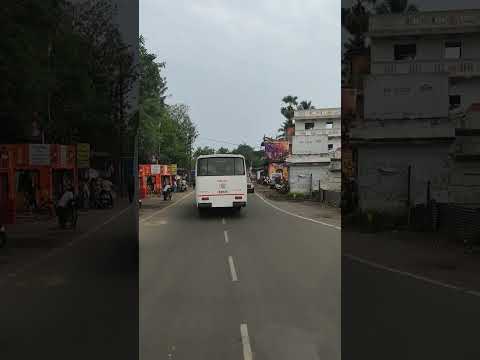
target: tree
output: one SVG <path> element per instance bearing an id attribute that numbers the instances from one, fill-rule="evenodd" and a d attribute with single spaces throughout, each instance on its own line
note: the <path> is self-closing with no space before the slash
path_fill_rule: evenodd
<path id="1" fill-rule="evenodd" d="M 215 149 L 208 146 L 204 146 L 206 147 L 198 147 L 195 151 L 193 157 L 195 160 L 198 156 L 205 155 L 211 155 L 215 154 Z"/>
<path id="2" fill-rule="evenodd" d="M 154 160 L 164 163 L 175 163 L 182 167 L 188 167 L 191 162 L 191 147 L 198 134 L 195 125 L 190 118 L 188 105 L 180 104 L 169 105 L 165 102 L 167 87 L 166 77 L 162 76 L 162 72 L 165 67 L 165 62 L 158 62 L 155 54 L 150 53 L 146 47 L 144 39 L 141 35 L 139 40 L 140 46 L 140 83 L 139 156 L 139 161 L 148 163 Z"/>
<path id="3" fill-rule="evenodd" d="M 283 122 L 282 126 L 279 130 L 282 136 L 286 136 L 286 133 L 288 128 L 293 126 L 293 120 L 294 116 L 295 108 L 298 104 L 297 101 L 298 97 L 297 96 L 287 95 L 282 100 L 283 104 L 285 105 L 281 107 L 281 114 L 287 119 Z"/>
<path id="4" fill-rule="evenodd" d="M 411 13 L 418 12 L 418 7 L 407 0 L 384 0 L 378 5 L 376 0 L 371 0 L 375 5 L 376 3 L 375 9 L 377 14 L 396 14 Z"/>
<path id="5" fill-rule="evenodd" d="M 127 115 L 128 109 L 127 95 L 135 79 L 132 51 L 123 42 L 117 27 L 113 22 L 115 9 L 109 0 L 88 0 L 75 5 L 63 0 L 40 1 L 30 0 L 18 1 L 8 0 L 2 7 L 0 18 L 4 40 L 0 46 L 2 58 L 0 93 L 0 105 L 2 121 L 2 135 L 28 142 L 32 118 L 37 117 L 46 142 L 72 143 L 79 141 L 91 143 L 94 147 L 102 145 L 113 150 L 118 149 L 117 145 L 125 143 L 124 135 L 130 131 L 135 123 L 132 117 Z M 107 130 L 112 136 L 109 142 L 105 142 L 104 135 Z"/>
<path id="6" fill-rule="evenodd" d="M 297 107 L 297 110 L 306 110 L 315 109 L 313 108 L 315 107 L 310 104 L 313 102 L 304 100 L 302 101 L 301 101 Z"/>
<path id="7" fill-rule="evenodd" d="M 245 144 L 242 144 L 232 151 L 233 154 L 239 154 L 244 156 L 248 167 L 251 166 L 255 168 L 255 167 L 259 167 L 263 165 L 263 161 L 264 153 L 262 150 L 257 151 L 249 145 Z"/>
<path id="8" fill-rule="evenodd" d="M 230 150 L 224 147 L 220 147 L 216 152 L 218 154 L 229 154 L 230 152 Z"/>
<path id="9" fill-rule="evenodd" d="M 166 78 L 161 75 L 161 71 L 165 68 L 166 64 L 165 62 L 156 62 L 157 55 L 149 53 L 145 45 L 145 40 L 142 34 L 140 35 L 139 42 L 139 53 L 140 81 L 139 98 L 141 103 L 145 99 L 154 98 L 158 99 L 163 105 L 166 98 L 167 85 Z"/>

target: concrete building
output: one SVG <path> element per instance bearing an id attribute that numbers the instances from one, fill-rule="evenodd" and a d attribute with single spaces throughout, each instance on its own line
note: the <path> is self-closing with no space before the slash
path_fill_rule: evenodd
<path id="1" fill-rule="evenodd" d="M 297 110 L 294 117 L 295 125 L 295 131 L 292 140 L 292 147 L 291 154 L 286 161 L 289 167 L 289 180 L 291 192 L 295 192 L 308 193 L 322 189 L 334 191 L 340 191 L 341 187 L 340 161 L 341 159 L 341 121 L 340 123 L 341 111 L 337 108 L 323 109 Z"/>
<path id="2" fill-rule="evenodd" d="M 432 199 L 444 203 L 463 203 L 469 198 L 468 189 L 458 185 L 465 182 L 474 163 L 466 165 L 457 154 L 460 142 L 475 142 L 471 136 L 468 141 L 459 139 L 457 129 L 461 121 L 475 116 L 471 105 L 480 100 L 480 23 L 480 10 L 423 12 L 412 14 L 396 14 L 372 16 L 369 25 L 371 45 L 370 74 L 364 81 L 363 118 L 351 127 L 351 140 L 356 149 L 358 198 L 359 205 L 362 210 L 372 209 L 405 215 L 409 208 Z M 468 202 L 480 203 L 479 198 Z M 475 181 L 471 174 L 469 182 Z M 463 131 L 472 134 L 471 129 Z"/>

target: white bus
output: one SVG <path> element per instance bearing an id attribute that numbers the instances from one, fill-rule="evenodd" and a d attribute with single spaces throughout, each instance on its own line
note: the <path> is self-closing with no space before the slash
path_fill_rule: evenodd
<path id="1" fill-rule="evenodd" d="M 247 205 L 247 176 L 245 159 L 242 155 L 230 154 L 200 155 L 196 161 L 195 199 L 196 205 L 199 210 L 207 208 L 234 208 L 239 210 Z"/>

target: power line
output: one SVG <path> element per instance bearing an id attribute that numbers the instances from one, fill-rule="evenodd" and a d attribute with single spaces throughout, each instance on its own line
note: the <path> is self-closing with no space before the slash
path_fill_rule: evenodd
<path id="1" fill-rule="evenodd" d="M 227 141 L 210 138 L 204 137 L 198 137 L 198 139 L 202 140 L 213 141 L 211 142 L 222 143 L 236 146 L 247 145 L 249 144 L 240 144 Z M 259 146 L 254 146 L 248 145 L 255 149 L 260 148 Z"/>

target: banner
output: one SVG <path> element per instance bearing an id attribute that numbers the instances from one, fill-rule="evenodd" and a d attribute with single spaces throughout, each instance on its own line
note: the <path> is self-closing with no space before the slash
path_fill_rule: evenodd
<path id="1" fill-rule="evenodd" d="M 50 145 L 48 144 L 30 144 L 29 147 L 29 165 L 32 166 L 46 166 L 50 165 Z"/>
<path id="2" fill-rule="evenodd" d="M 168 167 L 170 175 L 176 175 L 177 173 L 177 165 L 175 164 L 170 164 L 172 165 L 168 165 Z"/>
<path id="3" fill-rule="evenodd" d="M 90 166 L 90 144 L 86 143 L 79 143 L 81 144 L 77 144 L 77 167 L 80 168 L 89 168 Z"/>
<path id="4" fill-rule="evenodd" d="M 265 153 L 268 160 L 275 161 L 281 161 L 287 157 L 289 152 L 289 145 L 287 140 L 273 140 L 275 141 L 266 142 L 265 145 Z"/>
<path id="5" fill-rule="evenodd" d="M 286 164 L 274 163 L 270 163 L 269 166 L 268 170 L 270 178 L 273 174 L 277 173 L 280 173 L 284 179 L 288 179 L 288 167 Z"/>
<path id="6" fill-rule="evenodd" d="M 161 165 L 157 164 L 152 164 L 151 167 L 151 174 L 153 175 L 157 175 L 161 173 Z"/>

